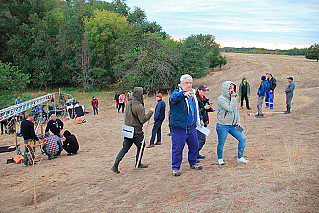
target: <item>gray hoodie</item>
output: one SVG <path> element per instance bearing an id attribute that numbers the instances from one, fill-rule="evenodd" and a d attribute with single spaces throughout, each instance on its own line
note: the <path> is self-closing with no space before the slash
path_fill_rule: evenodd
<path id="1" fill-rule="evenodd" d="M 237 103 L 237 98 L 235 97 L 231 97 L 229 93 L 229 89 L 232 84 L 235 86 L 235 92 L 236 90 L 236 86 L 233 82 L 229 81 L 224 81 L 226 82 L 222 83 L 221 89 L 222 95 L 220 95 L 217 102 L 218 104 L 217 123 L 223 125 L 240 125 L 240 118 L 239 111 Z"/>

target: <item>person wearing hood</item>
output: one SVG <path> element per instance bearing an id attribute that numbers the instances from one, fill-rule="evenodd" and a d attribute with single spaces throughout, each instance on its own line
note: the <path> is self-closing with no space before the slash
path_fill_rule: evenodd
<path id="1" fill-rule="evenodd" d="M 121 173 L 118 169 L 119 164 L 125 155 L 129 150 L 134 143 L 137 148 L 136 161 L 137 165 L 139 154 L 142 148 L 141 159 L 139 163 L 138 168 L 147 168 L 148 166 L 141 163 L 143 152 L 142 143 L 144 138 L 143 131 L 143 124 L 148 121 L 151 117 L 155 110 L 154 107 L 150 109 L 146 115 L 145 113 L 144 102 L 145 94 L 142 87 L 135 87 L 133 91 L 133 99 L 128 103 L 127 103 L 125 111 L 124 120 L 125 125 L 129 126 L 134 127 L 134 133 L 133 138 L 124 137 L 123 146 L 117 156 L 114 164 L 111 170 L 116 173 Z"/>
<path id="2" fill-rule="evenodd" d="M 189 74 L 181 75 L 180 84 L 177 89 L 172 92 L 169 103 L 170 107 L 169 126 L 172 127 L 172 168 L 174 176 L 180 176 L 179 170 L 182 162 L 183 148 L 184 150 L 185 143 L 187 143 L 189 151 L 188 152 L 188 160 L 191 169 L 200 170 L 202 169 L 202 166 L 196 164 L 197 160 L 198 150 L 199 144 L 196 130 L 196 126 L 204 126 L 202 115 L 201 116 L 198 101 L 194 89 L 192 89 L 193 78 Z"/>
<path id="3" fill-rule="evenodd" d="M 267 87 L 265 95 L 265 101 L 266 107 L 267 109 L 270 105 L 270 109 L 273 109 L 274 95 L 274 91 L 277 85 L 276 83 L 276 79 L 274 78 L 270 72 L 268 72 L 266 73 L 267 79 Z"/>
<path id="4" fill-rule="evenodd" d="M 246 77 L 245 76 L 242 80 L 242 81 L 239 87 L 239 100 L 241 104 L 241 109 L 243 106 L 244 99 L 246 102 L 246 107 L 248 110 L 252 110 L 251 109 L 249 105 L 250 88 L 250 84 L 247 81 Z"/>
<path id="5" fill-rule="evenodd" d="M 263 117 L 262 108 L 263 101 L 265 97 L 267 88 L 268 82 L 266 79 L 266 76 L 262 76 L 261 79 L 261 83 L 258 89 L 257 96 L 258 94 L 258 102 L 257 104 L 258 112 L 256 116 L 257 117 Z"/>
<path id="6" fill-rule="evenodd" d="M 228 133 L 238 140 L 238 154 L 237 163 L 247 163 L 248 161 L 243 157 L 246 140 L 246 135 L 241 131 L 243 130 L 240 126 L 240 117 L 237 102 L 236 85 L 230 81 L 226 81 L 222 83 L 221 89 L 222 95 L 219 96 L 218 101 L 218 105 L 217 122 L 216 129 L 218 137 L 218 144 L 217 148 L 218 162 L 219 166 L 224 164 L 223 157 L 223 149 Z"/>
<path id="7" fill-rule="evenodd" d="M 67 155 L 72 155 L 77 154 L 78 148 L 79 150 L 79 145 L 77 140 L 76 137 L 67 130 L 63 133 L 64 138 L 62 139 L 63 141 L 63 143 L 62 148 L 69 154 Z"/>

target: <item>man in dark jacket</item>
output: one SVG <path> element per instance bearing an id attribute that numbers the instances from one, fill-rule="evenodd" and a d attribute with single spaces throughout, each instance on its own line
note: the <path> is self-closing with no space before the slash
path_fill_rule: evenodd
<path id="1" fill-rule="evenodd" d="M 262 76 L 261 79 L 261 83 L 260 85 L 257 93 L 258 97 L 258 105 L 257 103 L 258 112 L 256 116 L 257 117 L 263 117 L 262 108 L 263 100 L 265 96 L 267 88 L 267 83 L 266 76 Z"/>
<path id="2" fill-rule="evenodd" d="M 154 125 L 152 131 L 152 136 L 150 141 L 150 145 L 149 145 L 145 148 L 149 148 L 154 147 L 155 136 L 157 135 L 157 143 L 156 141 L 155 145 L 161 145 L 161 126 L 165 117 L 165 111 L 166 105 L 164 101 L 162 99 L 162 95 L 163 94 L 159 93 L 156 95 L 156 99 L 158 102 L 155 109 L 154 120 Z"/>
<path id="3" fill-rule="evenodd" d="M 293 97 L 293 93 L 295 88 L 295 83 L 293 81 L 293 77 L 288 77 L 290 78 L 287 78 L 289 83 L 285 91 L 286 95 L 286 99 L 287 111 L 283 112 L 286 114 L 289 114 L 291 109 L 291 102 Z"/>
<path id="4" fill-rule="evenodd" d="M 33 112 L 30 112 L 27 119 L 22 121 L 21 124 L 21 133 L 24 139 L 24 143 L 25 147 L 24 152 L 24 165 L 29 166 L 27 165 L 32 165 L 32 160 L 34 159 L 34 155 L 33 150 L 28 150 L 27 146 L 26 146 L 29 142 L 34 141 L 38 141 L 39 143 L 43 143 L 42 142 L 37 136 L 35 133 L 34 129 L 34 125 L 33 120 L 34 122 L 34 116 L 35 116 Z M 31 154 L 32 159 L 29 159 L 28 158 L 27 153 L 30 152 Z M 30 160 L 30 162 L 28 161 Z"/>
<path id="5" fill-rule="evenodd" d="M 48 122 L 45 132 L 49 132 L 49 130 L 55 135 L 56 135 L 61 138 L 62 136 L 61 130 L 62 130 L 64 126 L 63 122 L 59 119 L 58 120 L 55 114 L 54 114 L 52 115 L 51 116 L 51 120 Z"/>
<path id="6" fill-rule="evenodd" d="M 212 105 L 213 104 L 210 104 L 208 99 L 205 96 L 207 91 L 209 91 L 209 89 L 204 84 L 200 84 L 196 92 L 196 96 L 197 98 L 200 111 L 201 114 L 203 118 L 204 125 L 206 128 L 209 123 L 209 117 L 208 112 L 213 112 Z M 206 141 L 206 135 L 201 132 L 198 130 L 197 129 L 197 134 L 199 143 L 198 154 L 197 159 L 203 159 L 206 157 L 199 154 L 200 151 L 203 147 Z"/>
<path id="7" fill-rule="evenodd" d="M 250 106 L 249 105 L 250 88 L 250 85 L 247 80 L 245 76 L 242 80 L 242 81 L 239 87 L 239 100 L 241 104 L 241 107 L 243 107 L 243 101 L 246 100 L 246 106 L 247 110 L 251 110 Z"/>
<path id="8" fill-rule="evenodd" d="M 116 109 L 118 109 L 119 105 L 119 96 L 120 96 L 119 92 L 116 92 L 115 97 L 114 95 L 114 99 L 116 102 Z"/>
<path id="9" fill-rule="evenodd" d="M 63 139 L 63 143 L 62 148 L 69 154 L 67 155 L 72 155 L 77 154 L 78 148 L 79 150 L 79 145 L 77 140 L 75 136 L 71 134 L 68 130 L 66 130 L 63 135 L 65 138 Z"/>
<path id="10" fill-rule="evenodd" d="M 267 87 L 265 97 L 265 101 L 266 107 L 267 109 L 270 105 L 270 109 L 273 109 L 274 94 L 274 90 L 275 90 L 277 83 L 276 85 L 276 80 L 272 75 L 272 74 L 268 72 L 267 74 L 266 72 L 267 80 Z"/>
<path id="11" fill-rule="evenodd" d="M 198 144 L 199 146 L 196 129 L 196 126 L 204 126 L 204 125 L 198 104 L 194 89 L 192 89 L 193 78 L 189 74 L 181 75 L 180 84 L 177 89 L 172 92 L 170 99 L 170 107 L 169 126 L 172 127 L 172 168 L 174 176 L 180 176 L 179 170 L 182 162 L 182 156 L 185 143 L 187 143 L 189 151 L 188 154 L 188 160 L 191 169 L 201 170 L 202 166 L 196 164 L 198 152 Z"/>
<path id="12" fill-rule="evenodd" d="M 120 162 L 131 147 L 134 143 L 137 147 L 136 162 L 137 165 L 138 161 L 139 153 L 142 147 L 141 147 L 144 137 L 142 128 L 144 123 L 148 121 L 151 117 L 155 110 L 154 108 L 151 108 L 147 114 L 145 114 L 145 110 L 143 100 L 145 96 L 143 92 L 143 88 L 139 87 L 135 87 L 133 93 L 133 100 L 126 105 L 124 121 L 125 125 L 129 126 L 134 127 L 134 133 L 133 138 L 124 137 L 123 147 L 120 151 L 117 156 L 114 164 L 111 170 L 116 173 L 120 173 L 118 167 Z M 147 168 L 149 165 L 143 165 L 140 160 L 138 168 Z M 143 150 L 142 148 L 141 158 L 142 160 Z"/>

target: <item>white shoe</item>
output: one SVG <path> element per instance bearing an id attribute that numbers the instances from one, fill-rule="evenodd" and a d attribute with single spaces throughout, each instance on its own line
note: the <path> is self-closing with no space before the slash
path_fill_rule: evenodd
<path id="1" fill-rule="evenodd" d="M 224 159 L 218 159 L 218 164 L 220 165 L 224 165 L 226 163 L 222 160 Z"/>
<path id="2" fill-rule="evenodd" d="M 241 159 L 237 159 L 237 163 L 245 163 L 250 162 L 243 157 L 239 158 Z"/>

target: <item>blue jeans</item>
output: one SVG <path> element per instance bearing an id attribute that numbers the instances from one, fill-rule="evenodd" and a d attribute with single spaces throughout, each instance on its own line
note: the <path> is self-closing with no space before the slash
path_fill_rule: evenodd
<path id="1" fill-rule="evenodd" d="M 217 133 L 218 137 L 218 142 L 217 151 L 218 159 L 222 159 L 223 157 L 223 150 L 225 142 L 227 138 L 228 133 L 229 133 L 239 141 L 238 146 L 238 158 L 244 157 L 243 156 L 246 141 L 246 137 L 244 133 L 237 130 L 236 130 L 234 125 L 222 125 L 217 123 L 216 128 Z"/>
<path id="2" fill-rule="evenodd" d="M 179 170 L 182 162 L 183 148 L 184 150 L 185 143 L 187 143 L 188 147 L 188 161 L 190 165 L 195 165 L 196 163 L 198 151 L 198 144 L 199 146 L 197 135 L 196 128 L 197 127 L 193 126 L 186 130 L 179 128 L 172 127 L 172 132 L 172 169 L 175 170 Z"/>
<path id="3" fill-rule="evenodd" d="M 199 143 L 198 154 L 199 156 L 199 152 L 203 147 L 206 141 L 206 135 L 197 130 L 197 134 Z"/>
<path id="4" fill-rule="evenodd" d="M 152 132 L 151 141 L 150 139 L 150 144 L 154 144 L 155 138 L 156 134 L 157 136 L 157 142 L 161 142 L 161 126 L 163 122 L 164 121 L 158 120 L 156 120 L 153 127 Z"/>
<path id="5" fill-rule="evenodd" d="M 119 153 L 118 154 L 114 164 L 115 167 L 119 167 L 118 166 L 120 162 L 123 158 L 125 155 L 129 150 L 133 144 L 135 144 L 137 148 L 136 161 L 137 164 L 139 154 L 141 149 L 144 136 L 143 134 L 137 134 L 135 132 L 133 138 L 128 138 L 124 137 L 123 146 Z M 140 165 L 142 158 L 143 154 L 143 150 L 144 148 L 143 146 L 141 157 L 141 159 L 139 163 Z M 144 145 L 145 147 L 145 144 Z"/>
<path id="6" fill-rule="evenodd" d="M 271 93 L 267 91 L 265 95 L 265 103 L 268 108 L 269 104 L 272 109 L 273 107 L 274 93 L 274 91 Z"/>

